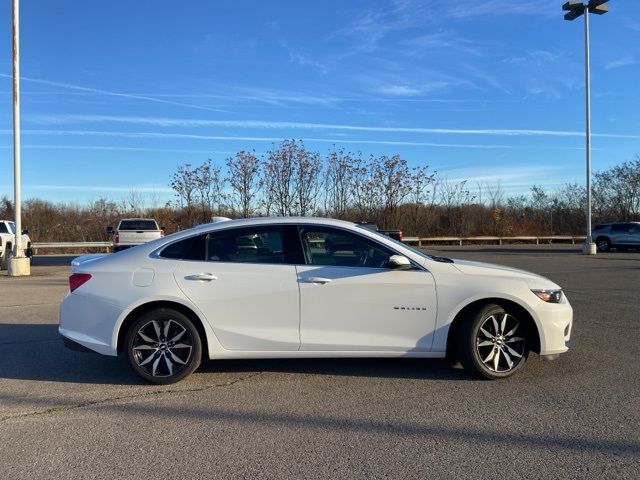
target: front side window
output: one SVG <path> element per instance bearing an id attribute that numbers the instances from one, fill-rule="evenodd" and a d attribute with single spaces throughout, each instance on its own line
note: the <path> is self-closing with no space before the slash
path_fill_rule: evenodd
<path id="1" fill-rule="evenodd" d="M 637 234 L 640 233 L 640 224 L 632 224 L 630 227 L 629 232 L 633 234 Z"/>
<path id="2" fill-rule="evenodd" d="M 395 252 L 364 237 L 343 230 L 324 227 L 309 227 L 304 226 L 299 229 L 307 264 L 312 265 L 354 267 L 377 268 L 387 268 L 389 259 Z"/>
<path id="3" fill-rule="evenodd" d="M 9 233 L 8 229 L 5 224 L 4 222 L 0 222 L 0 233 Z"/>

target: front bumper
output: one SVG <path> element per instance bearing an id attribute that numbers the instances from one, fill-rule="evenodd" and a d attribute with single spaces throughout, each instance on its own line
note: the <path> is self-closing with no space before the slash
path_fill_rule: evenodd
<path id="1" fill-rule="evenodd" d="M 573 345 L 572 333 L 573 323 L 573 310 L 566 297 L 560 304 L 546 303 L 540 301 L 535 310 L 537 318 L 539 338 L 540 338 L 540 351 L 539 353 L 541 357 L 556 358 L 559 354 L 564 353 Z"/>

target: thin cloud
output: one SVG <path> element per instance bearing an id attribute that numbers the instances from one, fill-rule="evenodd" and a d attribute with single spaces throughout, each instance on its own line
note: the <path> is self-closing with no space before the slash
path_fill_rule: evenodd
<path id="1" fill-rule="evenodd" d="M 604 68 L 608 70 L 616 69 L 622 67 L 635 64 L 636 63 L 633 57 L 629 56 L 628 56 L 621 58 L 611 61 L 606 64 Z"/>
<path id="2" fill-rule="evenodd" d="M 73 185 L 51 184 L 28 184 L 23 185 L 23 189 L 41 190 L 60 191 L 75 191 L 98 192 L 110 191 L 113 192 L 129 192 L 133 190 L 137 192 L 148 193 L 169 193 L 173 191 L 172 189 L 161 185 L 152 185 L 148 186 L 140 185 L 133 187 L 101 186 L 95 185 Z"/>
<path id="3" fill-rule="evenodd" d="M 231 113 L 228 111 L 205 106 L 172 101 L 150 96 L 140 95 L 127 93 L 115 92 L 107 90 L 81 86 L 72 84 L 57 82 L 44 79 L 40 79 L 27 77 L 20 77 L 22 81 L 57 87 L 84 92 L 89 93 L 138 100 L 172 105 L 203 110 L 227 113 Z M 12 78 L 12 76 L 5 74 L 0 74 L 1 78 Z"/>
<path id="4" fill-rule="evenodd" d="M 93 123 L 109 122 L 142 125 L 150 125 L 166 127 L 210 127 L 208 126 L 236 128 L 272 129 L 325 130 L 395 133 L 434 134 L 455 135 L 502 136 L 510 137 L 519 136 L 584 137 L 584 131 L 547 130 L 541 129 L 462 129 L 440 128 L 406 127 L 391 127 L 295 122 L 278 121 L 189 119 L 154 117 L 140 117 L 97 115 L 38 115 L 29 117 L 31 121 L 42 124 L 66 124 L 95 122 Z M 594 137 L 640 139 L 640 135 L 635 135 L 611 133 L 591 133 Z"/>
<path id="5" fill-rule="evenodd" d="M 128 132 L 106 131 L 72 130 L 34 130 L 28 129 L 21 132 L 26 135 L 76 136 L 96 136 L 130 138 L 180 139 L 226 141 L 244 141 L 278 143 L 290 136 L 280 137 L 217 136 L 190 134 L 151 132 Z M 311 142 L 337 144 L 358 144 L 404 146 L 421 146 L 455 148 L 484 149 L 507 149 L 512 147 L 503 145 L 469 144 L 443 143 L 400 141 L 370 140 L 361 140 L 302 137 L 300 140 Z M 0 134 L 11 134 L 11 130 L 0 130 Z"/>
<path id="6" fill-rule="evenodd" d="M 151 148 L 143 147 L 124 147 L 116 146 L 94 145 L 70 145 L 26 144 L 22 144 L 20 148 L 27 149 L 64 150 L 115 151 L 148 152 L 156 152 L 198 154 L 206 154 L 211 155 L 215 154 L 226 155 L 234 154 L 236 152 L 230 151 L 202 150 L 184 149 Z M 0 149 L 12 149 L 14 145 L 0 145 Z"/>

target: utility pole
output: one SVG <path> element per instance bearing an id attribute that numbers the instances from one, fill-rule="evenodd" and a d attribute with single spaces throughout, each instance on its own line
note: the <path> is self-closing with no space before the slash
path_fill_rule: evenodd
<path id="1" fill-rule="evenodd" d="M 586 239 L 583 248 L 583 254 L 596 255 L 596 246 L 593 242 L 591 234 L 592 230 L 592 214 L 591 210 L 592 205 L 591 170 L 591 136 L 590 113 L 590 53 L 589 30 L 589 13 L 601 15 L 607 12 L 608 8 L 605 4 L 609 0 L 589 0 L 586 4 L 579 0 L 569 0 L 561 8 L 567 12 L 564 16 L 565 20 L 572 21 L 584 14 L 585 68 L 586 119 L 586 193 L 587 197 L 586 214 Z"/>
<path id="2" fill-rule="evenodd" d="M 10 276 L 21 276 L 30 275 L 30 259 L 25 257 L 22 239 L 21 204 L 20 154 L 21 150 L 20 145 L 20 82 L 19 59 L 19 0 L 13 0 L 13 145 L 14 167 L 14 200 L 15 222 L 15 239 L 13 247 L 13 254 L 9 261 L 7 268 L 7 274 Z"/>

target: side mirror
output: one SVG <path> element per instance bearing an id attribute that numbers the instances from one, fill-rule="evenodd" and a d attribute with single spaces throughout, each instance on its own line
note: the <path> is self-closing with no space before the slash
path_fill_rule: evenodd
<path id="1" fill-rule="evenodd" d="M 400 255 L 392 255 L 389 259 L 388 263 L 388 267 L 393 270 L 409 270 L 413 269 L 413 266 L 408 258 L 404 256 Z"/>
<path id="2" fill-rule="evenodd" d="M 29 233 L 28 229 L 26 227 L 24 230 L 23 228 L 22 235 L 28 235 Z"/>
<path id="3" fill-rule="evenodd" d="M 109 234 L 113 234 L 113 230 L 112 226 L 107 226 L 106 229 L 106 233 Z"/>

